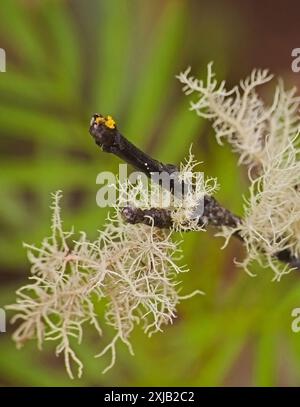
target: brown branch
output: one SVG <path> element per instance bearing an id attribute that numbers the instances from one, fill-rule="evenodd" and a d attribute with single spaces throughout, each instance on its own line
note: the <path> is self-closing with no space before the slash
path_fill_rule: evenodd
<path id="1" fill-rule="evenodd" d="M 154 159 L 139 149 L 124 137 L 118 130 L 114 122 L 108 126 L 103 116 L 97 114 L 92 117 L 89 131 L 96 143 L 103 151 L 114 154 L 120 158 L 125 162 L 132 165 L 136 169 L 151 177 L 152 173 L 159 173 L 166 172 L 170 174 L 178 170 L 177 166 L 172 164 L 164 164 Z M 241 222 L 241 219 L 230 211 L 222 206 L 216 199 L 211 196 L 205 195 L 204 202 L 203 214 L 199 220 L 200 225 L 218 227 L 227 226 L 236 229 Z M 172 221 L 170 211 L 165 209 L 155 208 L 147 210 L 143 210 L 139 208 L 125 207 L 121 213 L 126 221 L 133 224 L 139 223 L 143 223 L 148 225 L 153 224 L 158 227 L 163 228 L 168 228 L 172 227 Z M 300 270 L 300 259 L 294 257 L 287 249 L 275 254 L 279 261 L 287 263 L 292 267 L 296 267 Z M 243 242 L 243 239 L 238 230 L 233 235 Z M 171 187 L 173 193 L 175 189 Z"/>
<path id="2" fill-rule="evenodd" d="M 146 210 L 129 206 L 123 208 L 122 213 L 123 218 L 129 223 L 135 224 L 139 223 L 143 223 L 148 225 L 152 224 L 155 226 L 162 228 L 168 228 L 172 227 L 172 219 L 170 210 L 159 208 L 153 208 Z M 226 209 L 220 206 L 216 199 L 210 196 L 204 196 L 204 204 L 203 213 L 198 222 L 202 226 L 212 226 L 216 227 L 227 226 L 235 229 L 241 221 L 239 218 Z"/>
<path id="3" fill-rule="evenodd" d="M 163 229 L 167 229 L 171 228 L 173 224 L 170 210 L 158 208 L 153 208 L 146 210 L 134 207 L 128 206 L 123 208 L 121 212 L 123 219 L 127 222 L 131 224 L 135 224 L 142 223 L 150 226 L 152 225 Z"/>

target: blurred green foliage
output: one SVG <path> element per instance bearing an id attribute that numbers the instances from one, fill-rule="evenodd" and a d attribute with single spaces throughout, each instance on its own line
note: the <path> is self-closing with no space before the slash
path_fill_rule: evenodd
<path id="1" fill-rule="evenodd" d="M 221 4 L 217 7 L 192 0 L 140 1 L 136 0 L 36 1 L 1 0 L 0 15 L 0 45 L 7 50 L 7 72 L 0 75 L 0 152 L 1 156 L 0 247 L 0 307 L 14 300 L 14 290 L 28 277 L 28 262 L 22 247 L 22 241 L 36 243 L 49 233 L 49 193 L 61 188 L 65 194 L 63 216 L 67 227 L 72 225 L 94 237 L 105 220 L 106 210 L 99 209 L 95 202 L 97 172 L 104 170 L 117 171 L 118 159 L 99 152 L 88 134 L 90 116 L 95 112 L 113 115 L 128 138 L 162 161 L 178 163 L 187 153 L 191 143 L 207 174 L 218 177 L 221 187 L 218 199 L 237 213 L 242 211 L 242 194 L 247 190 L 242 171 L 236 165 L 236 157 L 227 149 L 218 147 L 207 124 L 188 111 L 188 100 L 183 96 L 174 76 L 191 63 L 200 76 L 209 60 L 215 60 L 219 78 L 225 78 L 231 67 L 242 27 L 231 22 L 234 12 Z M 297 274 L 291 274 L 279 283 L 271 283 L 272 271 L 257 269 L 257 278 L 251 278 L 233 265 L 233 259 L 243 257 L 239 242 L 232 242 L 226 250 L 220 250 L 222 241 L 209 232 L 185 234 L 183 245 L 185 260 L 192 270 L 183 277 L 185 293 L 197 288 L 206 291 L 206 296 L 191 299 L 181 304 L 175 323 L 150 339 L 136 329 L 132 341 L 136 356 L 132 358 L 121 344 L 117 364 L 106 376 L 100 374 L 107 361 L 92 358 L 102 346 L 87 329 L 83 344 L 78 349 L 79 356 L 85 361 L 85 371 L 82 380 L 68 380 L 62 362 L 54 357 L 50 344 L 43 352 L 36 352 L 35 343 L 29 343 L 20 351 L 16 350 L 8 332 L 0 336 L 0 384 L 5 385 L 116 385 L 121 386 L 138 385 L 259 385 L 298 384 L 300 377 L 300 338 L 291 332 L 291 309 L 300 305 L 300 283 Z"/>

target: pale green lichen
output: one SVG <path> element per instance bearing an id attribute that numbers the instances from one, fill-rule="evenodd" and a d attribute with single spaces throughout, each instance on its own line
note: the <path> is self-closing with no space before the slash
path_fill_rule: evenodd
<path id="1" fill-rule="evenodd" d="M 113 366 L 116 356 L 116 343 L 122 341 L 133 355 L 133 351 L 130 341 L 130 336 L 135 326 L 140 324 L 146 334 L 151 335 L 155 332 L 162 330 L 163 325 L 171 323 L 176 316 L 176 307 L 181 300 L 190 296 L 181 296 L 177 275 L 188 270 L 176 263 L 180 254 L 179 244 L 171 238 L 172 233 L 141 224 L 133 225 L 124 223 L 117 209 L 113 218 L 109 218 L 106 227 L 100 232 L 97 241 L 90 242 L 85 234 L 81 234 L 79 240 L 74 241 L 74 231 L 64 232 L 60 215 L 60 205 L 61 193 L 57 192 L 53 197 L 52 235 L 42 241 L 41 248 L 31 245 L 25 245 L 31 265 L 30 283 L 18 290 L 16 303 L 6 308 L 16 312 L 12 322 L 21 321 L 13 336 L 19 348 L 29 339 L 36 338 L 40 349 L 44 341 L 56 341 L 56 355 L 63 353 L 67 372 L 73 378 L 73 364 L 77 365 L 77 375 L 81 377 L 83 366 L 73 348 L 73 341 L 81 342 L 85 323 L 91 324 L 99 336 L 103 335 L 101 327 L 106 324 L 115 329 L 115 335 L 98 356 L 104 355 L 107 351 L 111 351 L 111 362 L 104 372 Z M 95 308 L 96 303 L 102 300 L 106 302 L 106 308 L 103 320 L 98 315 Z M 192 295 L 200 293 L 197 289 Z"/>
<path id="2" fill-rule="evenodd" d="M 221 143 L 225 138 L 239 155 L 239 162 L 249 166 L 248 174 L 250 183 L 249 196 L 245 199 L 244 214 L 241 224 L 234 230 L 225 226 L 220 234 L 226 237 L 226 243 L 234 232 L 238 231 L 244 240 L 246 248 L 246 260 L 241 263 L 249 273 L 249 264 L 254 260 L 258 261 L 261 266 L 269 266 L 274 270 L 276 280 L 291 270 L 289 266 L 277 260 L 276 254 L 283 250 L 288 249 L 292 255 L 299 258 L 300 252 L 300 200 L 299 177 L 300 170 L 299 151 L 299 136 L 300 118 L 299 114 L 300 100 L 296 95 L 296 88 L 286 91 L 281 80 L 277 83 L 272 104 L 268 107 L 258 95 L 256 88 L 270 81 L 272 77 L 267 70 L 254 70 L 249 77 L 229 91 L 225 87 L 225 82 L 218 83 L 212 70 L 212 64 L 208 64 L 207 81 L 198 80 L 189 75 L 190 69 L 179 75 L 179 79 L 183 84 L 185 93 L 189 94 L 193 93 L 197 94 L 197 99 L 191 103 L 191 108 L 200 116 L 212 120 L 217 140 Z"/>

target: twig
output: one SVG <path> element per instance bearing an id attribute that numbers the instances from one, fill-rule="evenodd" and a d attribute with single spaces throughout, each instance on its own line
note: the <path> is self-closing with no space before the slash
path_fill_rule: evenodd
<path id="1" fill-rule="evenodd" d="M 129 206 L 122 208 L 122 216 L 127 223 L 135 224 L 142 223 L 151 226 L 151 225 L 155 226 L 159 228 L 163 228 L 167 229 L 172 227 L 173 222 L 172 221 L 171 214 L 169 210 L 158 208 L 153 208 L 146 210 Z"/>
<path id="2" fill-rule="evenodd" d="M 125 162 L 132 165 L 136 169 L 151 177 L 151 173 L 157 173 L 166 172 L 170 174 L 178 170 L 178 166 L 171 164 L 164 164 L 154 159 L 139 149 L 124 137 L 118 130 L 114 122 L 109 116 L 105 118 L 101 115 L 95 114 L 92 118 L 90 125 L 90 132 L 96 143 L 103 151 L 114 154 L 120 158 Z M 235 215 L 223 206 L 213 197 L 206 195 L 204 198 L 204 210 L 199 222 L 204 225 L 218 227 L 227 226 L 236 229 L 241 222 L 241 218 Z M 123 209 L 122 214 L 125 220 L 133 224 L 137 223 L 152 224 L 161 228 L 168 228 L 172 227 L 172 221 L 170 211 L 165 209 L 155 208 L 144 210 L 137 208 L 127 207 Z M 275 254 L 278 260 L 287 263 L 292 267 L 300 269 L 300 260 L 292 255 L 288 249 Z M 238 231 L 233 235 L 243 242 L 243 238 Z"/>

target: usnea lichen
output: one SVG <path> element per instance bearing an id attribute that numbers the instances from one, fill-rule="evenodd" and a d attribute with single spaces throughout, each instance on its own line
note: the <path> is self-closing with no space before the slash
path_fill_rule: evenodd
<path id="1" fill-rule="evenodd" d="M 171 192 L 170 184 L 170 180 L 174 179 L 167 174 L 165 188 L 162 188 L 158 182 L 148 181 L 146 175 L 136 179 L 134 183 L 129 179 L 116 185 L 119 196 L 118 206 L 129 205 L 135 208 L 139 208 L 144 210 L 148 210 L 152 208 L 167 208 L 170 212 L 172 223 L 172 229 L 179 232 L 190 231 L 205 231 L 206 224 L 200 221 L 203 214 L 204 202 L 204 197 L 214 195 L 219 188 L 217 179 L 212 177 L 205 177 L 203 172 L 197 171 L 201 168 L 201 163 L 196 160 L 191 146 L 187 157 L 179 166 L 178 171 L 174 172 L 179 194 Z M 182 185 L 186 186 L 182 191 Z"/>
<path id="2" fill-rule="evenodd" d="M 56 341 L 56 355 L 63 354 L 68 375 L 73 378 L 73 366 L 77 364 L 77 375 L 81 377 L 83 366 L 73 348 L 74 341 L 81 342 L 85 323 L 92 324 L 100 338 L 103 334 L 101 326 L 106 324 L 114 329 L 115 335 L 98 356 L 111 352 L 111 361 L 104 373 L 114 365 L 116 357 L 116 343 L 122 341 L 133 355 L 130 339 L 131 332 L 136 325 L 141 325 L 145 333 L 150 336 L 157 331 L 162 331 L 163 326 L 172 322 L 176 315 L 176 307 L 181 300 L 202 292 L 197 290 L 187 296 L 181 295 L 177 275 L 187 271 L 187 268 L 177 265 L 180 254 L 179 243 L 172 238 L 172 231 L 167 231 L 143 224 L 133 225 L 123 222 L 117 206 L 114 216 L 108 219 L 107 225 L 100 233 L 96 241 L 89 241 L 85 233 L 81 233 L 80 238 L 76 241 L 74 231 L 64 232 L 60 212 L 61 192 L 53 194 L 52 235 L 42 241 L 41 248 L 31 245 L 25 245 L 31 265 L 30 283 L 17 291 L 17 303 L 6 307 L 16 312 L 12 322 L 21 321 L 13 336 L 19 348 L 29 339 L 36 338 L 40 349 L 44 341 Z M 104 318 L 101 322 L 95 308 L 97 301 L 105 300 L 106 306 Z"/>
<path id="3" fill-rule="evenodd" d="M 300 99 L 296 95 L 296 88 L 286 91 L 281 80 L 277 83 L 272 104 L 268 107 L 257 93 L 257 87 L 270 81 L 272 77 L 267 70 L 254 70 L 249 77 L 230 90 L 226 90 L 224 81 L 219 84 L 212 69 L 212 64 L 208 64 L 207 82 L 190 77 L 190 68 L 177 77 L 184 85 L 183 89 L 186 94 L 196 93 L 197 99 L 191 103 L 191 107 L 199 116 L 212 120 L 217 140 L 221 145 L 223 140 L 227 140 L 239 155 L 239 162 L 248 165 L 249 169 L 248 173 L 250 182 L 249 195 L 245 200 L 243 222 L 234 230 L 223 226 L 223 235 L 228 239 L 237 229 L 244 240 L 246 248 L 246 259 L 242 264 L 248 272 L 248 265 L 254 260 L 258 261 L 260 265 L 272 268 L 275 274 L 274 279 L 279 280 L 281 276 L 292 269 L 277 260 L 276 254 L 287 249 L 297 258 L 300 253 L 300 201 L 299 178 L 300 169 L 299 152 L 299 136 L 300 118 L 299 113 Z"/>

